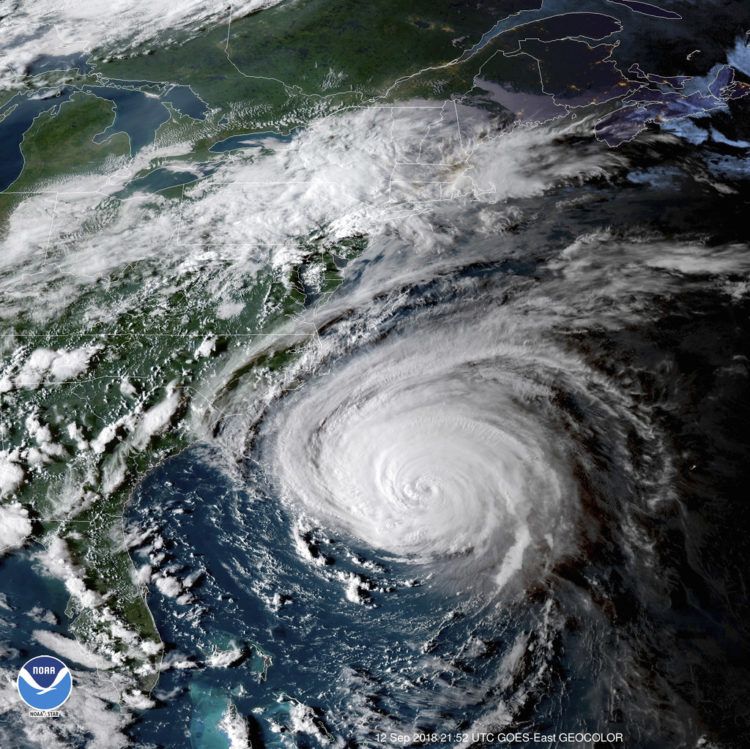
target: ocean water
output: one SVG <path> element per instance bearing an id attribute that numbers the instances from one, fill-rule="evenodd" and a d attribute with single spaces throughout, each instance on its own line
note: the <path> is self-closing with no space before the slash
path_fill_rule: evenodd
<path id="1" fill-rule="evenodd" d="M 6 557 L 0 562 L 0 571 L 4 584 L 4 606 L 0 606 L 0 632 L 5 650 L 3 660 L 11 664 L 11 668 L 18 668 L 37 652 L 32 652 L 33 632 L 41 630 L 49 631 L 71 637 L 69 626 L 70 621 L 65 613 L 69 602 L 69 595 L 63 583 L 42 573 L 33 559 L 36 549 L 32 547 L 24 553 Z"/>
<path id="2" fill-rule="evenodd" d="M 217 728 L 230 700 L 250 722 L 252 733 L 267 746 L 288 746 L 290 730 L 308 727 L 299 740 L 310 745 L 325 743 L 325 736 L 364 735 L 375 741 L 375 733 L 391 720 L 404 730 L 417 719 L 423 730 L 461 725 L 484 708 L 465 700 L 493 667 L 489 652 L 469 667 L 471 647 L 502 649 L 501 642 L 511 643 L 522 621 L 511 623 L 499 611 L 488 614 L 486 606 L 441 594 L 428 578 L 415 580 L 408 565 L 380 558 L 350 541 L 312 532 L 302 542 L 321 563 L 308 564 L 299 554 L 290 532 L 295 523 L 270 492 L 240 487 L 219 468 L 218 457 L 207 447 L 195 447 L 164 463 L 139 486 L 127 518 L 140 529 L 156 527 L 168 565 L 179 579 L 202 571 L 185 604 L 155 593 L 150 600 L 161 635 L 168 644 L 165 662 L 193 661 L 195 668 L 171 668 L 163 673 L 155 695 L 162 700 L 136 723 L 131 732 L 137 741 L 159 745 L 226 746 L 226 736 Z M 346 600 L 349 574 L 365 584 L 361 602 Z M 217 654 L 235 651 L 232 665 L 217 665 Z M 434 700 L 434 719 L 425 721 L 425 709 Z M 135 553 L 136 561 L 148 562 L 148 556 Z M 522 616 L 529 624 L 534 617 L 530 610 Z"/>
<path id="3" fill-rule="evenodd" d="M 163 643 L 160 678 L 149 694 L 134 693 L 124 674 L 75 640 L 75 595 L 41 571 L 43 548 L 35 539 L 1 562 L 0 630 L 5 678 L 0 743 L 45 747 L 56 734 L 73 747 L 119 741 L 124 730 L 133 747 L 321 747 L 493 745 L 484 732 L 594 733 L 602 738 L 569 740 L 571 745 L 743 749 L 750 739 L 747 568 L 750 528 L 746 494 L 750 475 L 750 329 L 746 107 L 741 86 L 709 108 L 683 102 L 683 78 L 655 80 L 640 95 L 671 100 L 680 119 L 644 129 L 646 111 L 626 107 L 603 119 L 616 150 L 594 137 L 596 115 L 535 127 L 514 125 L 467 100 L 350 112 L 291 133 L 251 132 L 214 143 L 213 153 L 258 149 L 197 164 L 158 161 L 141 177 L 144 152 L 114 199 L 55 214 L 67 264 L 102 274 L 97 314 L 113 311 L 113 329 L 137 323 L 136 305 L 154 311 L 175 347 L 146 362 L 146 347 L 126 350 L 151 372 L 117 388 L 126 357 L 103 336 L 86 381 L 103 380 L 101 362 L 119 367 L 110 391 L 124 398 L 105 455 L 98 456 L 93 420 L 80 419 L 93 439 L 70 455 L 92 468 L 84 486 L 118 480 L 118 458 L 170 448 L 167 420 L 193 444 L 142 475 L 124 511 L 126 543 Z M 77 685 L 64 717 L 46 733 L 17 709 L 11 676 L 39 646 L 68 662 Z M 134 155 L 150 143 L 172 106 L 197 120 L 207 116 L 203 103 L 184 85 L 156 95 L 109 84 L 86 89 L 116 103 L 115 121 L 97 140 L 127 131 Z M 58 103 L 19 97 L 6 104 L 6 181 L 19 169 L 18 145 L 33 113 Z M 72 294 L 49 262 L 35 287 L 21 249 L 15 289 L 31 320 L 38 289 Z M 276 323 L 269 333 L 213 334 L 212 325 L 243 306 Z M 711 74 L 698 67 L 690 86 L 730 92 L 726 39 Z M 208 177 L 182 198 L 122 201 L 131 214 L 112 211 L 120 198 L 178 187 Z M 30 393 L 21 449 L 30 464 L 42 387 Z M 78 593 L 91 582 L 50 555 L 44 561 Z M 540 12 L 530 8 L 487 33 L 481 42 Z M 139 293 L 122 312 L 115 277 Z M 26 352 L 19 347 L 5 387 L 15 387 Z M 588 32 L 608 32 L 612 19 L 588 17 Z M 540 15 L 574 9 L 569 0 L 552 0 Z M 253 287 L 268 266 L 278 288 Z M 620 18 L 634 16 L 624 3 L 608 3 Z M 119 539 L 119 516 L 109 516 L 107 530 Z M 332 261 L 344 279 L 332 293 Z M 29 222 L 50 247 L 53 233 Z M 293 315 L 276 318 L 291 296 Z M 165 362 L 178 363 L 167 385 Z M 641 38 L 633 32 L 613 54 Z"/>
<path id="4" fill-rule="evenodd" d="M 624 245 L 614 232 L 571 245 L 591 221 L 705 221 L 702 212 L 673 208 L 671 194 L 693 199 L 675 174 L 622 190 L 592 188 L 598 211 L 581 211 L 568 189 L 552 195 L 534 223 L 494 241 L 455 249 L 399 297 L 382 296 L 353 316 L 348 294 L 364 290 L 382 258 L 355 271 L 319 322 L 324 333 L 301 360 L 270 376 L 274 395 L 264 400 L 264 380 L 235 379 L 216 400 L 224 414 L 214 423 L 215 444 L 195 446 L 162 463 L 140 484 L 127 511 L 127 524 L 143 541 L 133 550 L 134 562 L 153 566 L 149 603 L 166 646 L 156 707 L 141 714 L 130 730 L 141 745 L 226 746 L 226 712 L 236 710 L 256 746 L 375 746 L 381 733 L 415 745 L 479 743 L 484 730 L 619 733 L 638 747 L 693 746 L 709 731 L 731 742 L 736 730 L 715 695 L 739 697 L 745 687 L 730 677 L 743 636 L 742 603 L 722 596 L 739 581 L 729 564 L 744 542 L 742 439 L 747 381 L 735 358 L 747 343 L 747 318 L 699 269 L 688 284 L 671 269 L 684 261 L 661 245 Z M 645 190 L 662 191 L 660 216 L 643 197 Z M 712 249 L 691 250 L 692 260 L 710 268 Z M 568 245 L 565 266 L 553 260 Z"/>

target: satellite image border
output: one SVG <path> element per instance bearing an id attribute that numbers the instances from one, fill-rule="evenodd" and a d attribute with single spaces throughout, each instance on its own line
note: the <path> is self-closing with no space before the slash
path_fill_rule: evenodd
<path id="1" fill-rule="evenodd" d="M 202 1 L 15 0 L 0 11 L 0 746 L 9 749 L 518 746 L 741 749 L 750 745 L 749 549 L 750 421 L 750 5 L 744 0 L 374 0 L 244 0 L 219 5 Z"/>

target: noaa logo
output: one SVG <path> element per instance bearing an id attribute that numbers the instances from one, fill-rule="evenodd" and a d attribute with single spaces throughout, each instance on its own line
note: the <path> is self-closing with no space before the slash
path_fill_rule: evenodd
<path id="1" fill-rule="evenodd" d="M 44 655 L 29 659 L 20 670 L 17 679 L 17 687 L 20 696 L 27 705 L 36 710 L 55 710 L 65 703 L 72 691 L 72 676 L 66 665 L 59 659 L 51 656 Z"/>

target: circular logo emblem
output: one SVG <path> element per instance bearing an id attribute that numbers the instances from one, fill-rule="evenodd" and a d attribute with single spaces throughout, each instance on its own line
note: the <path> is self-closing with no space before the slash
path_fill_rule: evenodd
<path id="1" fill-rule="evenodd" d="M 30 707 L 36 710 L 55 710 L 65 703 L 72 691 L 72 676 L 66 665 L 59 659 L 51 656 L 43 655 L 31 659 L 20 669 L 17 680 L 17 686 L 19 694 L 24 702 Z"/>

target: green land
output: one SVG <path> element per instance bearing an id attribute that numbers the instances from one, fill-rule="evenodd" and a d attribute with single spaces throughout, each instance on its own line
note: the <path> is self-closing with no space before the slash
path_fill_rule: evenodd
<path id="1" fill-rule="evenodd" d="M 146 639 L 158 639 L 143 590 L 134 583 L 132 562 L 122 543 L 122 512 L 137 482 L 152 467 L 189 444 L 183 420 L 192 389 L 216 362 L 216 358 L 197 359 L 193 352 L 207 332 L 217 337 L 217 357 L 246 345 L 253 335 L 268 332 L 317 300 L 303 282 L 304 271 L 318 265 L 324 280 L 320 293 L 332 293 L 341 281 L 340 261 L 353 258 L 367 246 L 365 237 L 353 237 L 332 247 L 321 234 L 299 238 L 305 258 L 289 278 L 273 270 L 250 275 L 235 295 L 243 311 L 227 320 L 218 318 L 213 301 L 201 293 L 206 273 L 183 276 L 163 305 L 161 296 L 152 294 L 154 284 L 168 286 L 171 279 L 160 279 L 158 259 L 137 262 L 84 290 L 52 322 L 38 323 L 32 315 L 21 314 L 7 326 L 4 355 L 21 345 L 54 349 L 101 345 L 85 378 L 61 385 L 1 394 L 3 414 L 37 414 L 68 453 L 33 473 L 18 495 L 35 519 L 37 538 L 55 533 L 66 540 L 75 564 L 84 570 L 87 585 L 105 596 L 113 612 Z M 190 153 L 174 160 L 207 163 L 224 158 L 208 150 L 217 141 L 236 134 L 272 130 L 284 134 L 317 118 L 377 100 L 467 94 L 479 69 L 487 78 L 506 76 L 495 44 L 461 64 L 439 68 L 472 46 L 499 18 L 532 3 L 487 2 L 472 9 L 454 2 L 419 0 L 407 5 L 394 1 L 374 5 L 350 0 L 307 0 L 279 6 L 203 32 L 167 47 L 138 50 L 123 59 L 105 59 L 98 53 L 93 73 L 47 73 L 29 87 L 60 83 L 76 86 L 129 81 L 151 81 L 132 85 L 152 91 L 171 83 L 187 85 L 211 107 L 205 121 L 171 112 L 172 116 L 157 132 L 157 143 L 190 142 Z M 113 123 L 113 103 L 81 91 L 68 102 L 37 117 L 23 138 L 24 170 L 6 194 L 0 196 L 0 228 L 7 230 L 7 218 L 27 194 L 46 190 L 60 177 L 103 172 L 131 155 L 128 139 L 122 132 L 97 145 L 92 138 Z M 126 415 L 133 404 L 118 387 L 125 377 L 133 384 L 143 410 L 163 399 L 165 384 L 176 381 L 185 397 L 166 431 L 153 437 L 146 450 L 126 450 L 127 436 L 119 433 L 94 467 L 79 457 L 63 426 L 74 417 L 88 439 Z M 84 510 L 58 518 L 56 500 L 71 477 L 78 477 L 90 499 Z M 80 638 L 91 641 L 104 626 L 91 611 L 70 606 Z M 293 349 L 250 362 L 237 376 L 280 366 L 294 353 Z M 119 460 L 123 462 L 124 478 L 113 492 L 103 491 L 104 475 Z M 22 446 L 27 439 L 21 419 L 6 433 L 6 445 Z M 115 322 L 96 322 L 96 309 L 125 309 Z M 160 191 L 168 200 L 189 200 L 190 190 L 179 187 Z M 136 176 L 136 180 L 167 162 L 154 160 Z M 391 88 L 395 81 L 430 67 L 439 69 L 426 71 Z"/>

